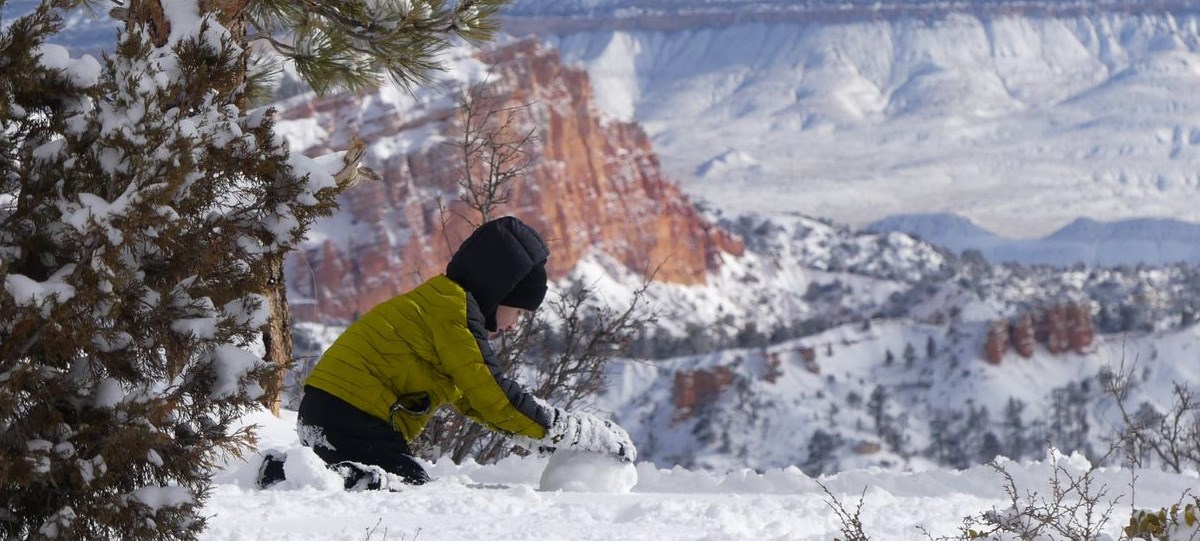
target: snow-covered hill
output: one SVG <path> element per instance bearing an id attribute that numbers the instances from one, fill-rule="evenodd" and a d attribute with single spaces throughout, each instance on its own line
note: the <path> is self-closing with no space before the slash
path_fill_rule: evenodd
<path id="1" fill-rule="evenodd" d="M 894 214 L 954 212 L 1008 238 L 1044 236 L 1082 216 L 1101 221 L 1152 216 L 1200 221 L 1200 94 L 1193 91 L 1200 72 L 1200 6 L 1191 1 L 1035 2 L 988 1 L 962 2 L 751 1 L 659 2 L 522 0 L 505 11 L 518 32 L 535 32 L 590 71 L 598 101 L 613 115 L 645 124 L 668 172 L 688 190 L 729 210 L 794 211 L 860 226 Z M 59 39 L 79 53 L 112 39 L 112 22 L 77 14 Z M 737 17 L 747 11 L 792 12 L 868 10 L 870 17 Z M 657 17 L 650 13 L 685 14 L 700 11 L 730 15 L 700 22 Z M 14 0 L 5 7 L 4 20 L 31 8 L 33 0 Z M 564 16 L 586 24 L 555 27 Z M 936 17 L 912 14 L 916 8 L 936 11 Z M 605 18 L 619 17 L 619 24 L 597 24 Z"/>
<path id="2" fill-rule="evenodd" d="M 434 482 L 398 492 L 343 492 L 296 441 L 293 415 L 286 413 L 282 420 L 260 413 L 247 420 L 260 425 L 261 449 L 287 450 L 291 480 L 265 491 L 254 490 L 252 479 L 260 459 L 256 454 L 227 463 L 218 476 L 203 514 L 209 517 L 203 540 L 347 540 L 458 541 L 466 539 L 511 540 L 755 540 L 818 541 L 842 536 L 841 527 L 818 484 L 794 468 L 718 473 L 638 464 L 639 481 L 630 494 L 538 491 L 545 459 L 510 459 L 490 467 L 439 461 L 429 467 Z M 934 535 L 954 535 L 965 517 L 1007 507 L 1002 478 L 987 467 L 977 467 L 962 471 L 934 470 L 900 473 L 856 469 L 820 480 L 851 511 L 861 495 L 863 531 L 876 540 L 927 540 L 919 525 Z M 1116 539 L 1132 508 L 1159 508 L 1176 503 L 1184 491 L 1195 486 L 1195 476 L 1107 468 L 1094 474 L 1093 490 L 1108 489 L 1103 502 L 1120 501 L 1101 531 Z M 1089 466 L 1083 458 L 1046 453 L 1035 462 L 1004 463 L 1020 489 L 1045 496 L 1053 493 L 1049 483 L 1057 466 L 1062 474 L 1081 476 Z M 1135 492 L 1128 486 L 1133 474 L 1138 478 Z"/>
<path id="3" fill-rule="evenodd" d="M 905 469 L 983 464 L 998 455 L 1037 459 L 1046 442 L 1096 458 L 1104 455 L 1122 425 L 1112 397 L 1104 392 L 1101 373 L 1134 372 L 1138 389 L 1127 398 L 1127 407 L 1135 408 L 1145 402 L 1164 412 L 1170 405 L 1174 383 L 1200 388 L 1200 372 L 1194 365 L 1200 328 L 1157 334 L 1103 336 L 1084 354 L 1052 354 L 1040 347 L 1029 360 L 1012 353 L 999 365 L 986 364 L 980 352 L 985 328 L 970 324 L 936 325 L 905 320 L 876 321 L 867 326 L 844 326 L 804 338 L 760 348 L 740 349 L 657 362 L 625 361 L 615 366 L 612 389 L 596 405 L 629 428 L 646 461 L 726 471 L 744 467 L 763 469 L 798 465 L 812 474 L 867 467 Z M 681 408 L 681 375 L 715 374 L 728 373 L 727 383 L 689 408 Z"/>
<path id="4" fill-rule="evenodd" d="M 867 229 L 874 231 L 897 231 L 907 233 L 960 254 L 966 250 L 977 250 L 991 261 L 1051 265 L 1067 267 L 1080 263 L 1091 266 L 1145 265 L 1168 265 L 1180 262 L 1200 264 L 1200 224 L 1170 219 L 1131 219 L 1108 222 L 1079 218 L 1050 235 L 1037 239 L 1012 239 L 990 232 L 967 219 L 951 213 L 894 215 L 870 224 Z"/>

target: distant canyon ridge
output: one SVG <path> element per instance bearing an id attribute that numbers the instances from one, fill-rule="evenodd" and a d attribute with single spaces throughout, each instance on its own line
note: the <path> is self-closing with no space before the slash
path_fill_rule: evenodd
<path id="1" fill-rule="evenodd" d="M 511 199 L 494 214 L 514 214 L 543 233 L 553 253 L 547 267 L 553 280 L 564 277 L 584 256 L 599 255 L 632 272 L 667 283 L 703 284 L 724 254 L 741 255 L 745 250 L 739 239 L 703 219 L 688 197 L 664 175 L 644 131 L 635 124 L 602 118 L 595 106 L 587 72 L 564 65 L 556 53 L 533 40 L 521 40 L 481 53 L 476 60 L 491 71 L 484 87 L 497 98 L 491 109 L 517 115 L 509 129 L 519 135 L 530 130 L 537 136 L 528 146 L 534 157 L 528 172 L 512 184 Z M 457 182 L 465 169 L 461 152 L 453 145 L 463 132 L 460 104 L 443 99 L 400 107 L 383 94 L 315 98 L 309 93 L 281 103 L 281 130 L 311 144 L 295 150 L 321 155 L 342 143 L 339 126 L 357 132 L 369 149 L 367 161 L 383 179 L 358 185 L 343 195 L 337 217 L 317 223 L 307 247 L 289 261 L 288 273 L 295 311 L 300 320 L 350 321 L 377 303 L 442 272 L 453 250 L 468 235 L 477 216 L 459 200 Z"/>
<path id="2" fill-rule="evenodd" d="M 506 26 L 516 34 L 532 33 L 590 72 L 599 106 L 611 115 L 644 125 L 668 175 L 679 180 L 687 193 L 730 211 L 798 212 L 860 227 L 894 214 L 955 212 L 1004 237 L 1027 238 L 1047 235 L 1081 217 L 1101 221 L 1137 218 L 1200 219 L 1200 95 L 1193 90 L 1200 73 L 1200 5 L 1194 2 L 888 2 L 875 9 L 862 2 L 639 2 L 524 2 L 516 2 Z"/>

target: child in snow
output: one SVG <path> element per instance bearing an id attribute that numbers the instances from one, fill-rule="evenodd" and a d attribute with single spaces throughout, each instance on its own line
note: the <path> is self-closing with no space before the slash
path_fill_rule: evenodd
<path id="1" fill-rule="evenodd" d="M 626 432 L 617 425 L 585 413 L 567 412 L 538 400 L 501 372 L 487 338 L 492 334 L 513 329 L 521 316 L 540 307 L 547 289 L 546 261 L 550 253 L 539 233 L 515 218 L 505 217 L 483 224 L 466 239 L 448 264 L 446 272 L 401 295 L 381 303 L 352 324 L 324 354 L 305 382 L 305 391 L 298 413 L 299 436 L 329 467 L 346 477 L 346 488 L 381 488 L 385 483 L 379 469 L 412 484 L 422 484 L 430 478 L 413 457 L 408 443 L 418 436 L 439 406 L 447 404 L 492 430 L 513 436 L 515 442 L 545 450 L 564 448 L 609 454 L 633 462 L 637 452 Z M 283 479 L 282 456 L 269 453 L 260 472 L 259 486 L 268 486 Z"/>

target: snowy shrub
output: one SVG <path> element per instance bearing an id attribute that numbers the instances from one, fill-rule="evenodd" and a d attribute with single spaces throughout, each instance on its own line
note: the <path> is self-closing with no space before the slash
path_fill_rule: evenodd
<path id="1" fill-rule="evenodd" d="M 250 352 L 268 315 L 262 296 L 270 265 L 300 239 L 308 222 L 332 205 L 334 179 L 306 158 L 291 155 L 272 129 L 272 114 L 243 112 L 246 54 L 211 17 L 172 20 L 170 41 L 156 45 L 141 24 L 121 34 L 116 50 L 103 61 L 69 58 L 65 50 L 42 42 L 61 25 L 56 14 L 73 2 L 48 2 L 0 33 L 0 200 L 0 455 L 0 539 L 193 539 L 206 523 L 197 513 L 208 492 L 213 463 L 224 452 L 240 452 L 251 436 L 232 427 L 262 393 L 263 360 Z"/>
<path id="2" fill-rule="evenodd" d="M 1164 508 L 1157 511 L 1138 510 L 1133 513 L 1127 526 L 1123 530 L 1126 536 L 1131 539 L 1143 539 L 1149 541 L 1169 541 L 1192 540 L 1200 538 L 1200 499 L 1193 497 L 1191 502 L 1174 505 L 1168 509 Z"/>
<path id="3" fill-rule="evenodd" d="M 1135 381 L 1132 371 L 1122 369 L 1116 371 L 1105 369 L 1097 378 L 1117 408 L 1124 425 L 1120 429 L 1119 439 L 1126 444 L 1126 458 L 1133 465 L 1139 467 L 1157 466 L 1163 469 L 1179 473 L 1200 468 L 1200 395 L 1197 390 L 1177 382 L 1172 387 L 1172 401 L 1169 406 L 1161 409 L 1145 401 L 1135 410 L 1128 400 Z"/>
<path id="4" fill-rule="evenodd" d="M 951 539 L 1001 541 L 1017 540 L 1040 541 L 1064 540 L 1077 541 L 1098 541 L 1112 539 L 1101 531 L 1108 521 L 1116 505 L 1116 498 L 1109 498 L 1109 487 L 1101 483 L 1095 476 L 1096 468 L 1078 455 L 1066 456 L 1051 448 L 1047 455 L 1047 464 L 1050 468 L 1049 493 L 1041 493 L 1019 486 L 1002 461 L 993 462 L 992 467 L 1002 478 L 1009 506 L 965 518 L 959 536 Z"/>

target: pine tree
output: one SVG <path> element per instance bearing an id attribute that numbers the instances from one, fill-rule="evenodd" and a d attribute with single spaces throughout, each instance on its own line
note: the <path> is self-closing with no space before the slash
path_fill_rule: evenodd
<path id="1" fill-rule="evenodd" d="M 431 59 L 454 35 L 485 36 L 487 18 L 501 2 L 462 2 L 448 8 L 443 2 L 256 2 L 132 1 L 113 13 L 127 22 L 114 52 L 103 61 L 67 58 L 65 50 L 41 44 L 61 26 L 60 13 L 75 6 L 75 0 L 47 0 L 34 12 L 0 32 L 0 282 L 0 450 L 0 538 L 194 539 L 205 524 L 198 512 L 207 495 L 212 469 L 223 454 L 243 451 L 252 436 L 235 424 L 262 394 L 269 367 L 253 351 L 270 316 L 281 317 L 271 296 L 281 290 L 280 262 L 316 217 L 329 211 L 339 190 L 359 173 L 353 152 L 334 164 L 336 172 L 293 154 L 273 131 L 272 112 L 248 109 L 262 81 L 246 68 L 253 63 L 248 42 L 261 38 L 280 45 L 274 33 L 287 26 L 297 31 L 288 51 L 318 89 L 379 84 L 382 76 L 414 82 L 437 65 Z M 171 18 L 188 11 L 202 15 L 189 21 Z M 291 342 L 276 338 L 276 348 Z"/>
<path id="2" fill-rule="evenodd" d="M 876 434 L 882 436 L 887 428 L 887 416 L 886 411 L 888 398 L 886 389 L 882 386 L 877 385 L 869 395 L 866 407 L 868 416 L 871 417 Z"/>
<path id="3" fill-rule="evenodd" d="M 220 39 L 241 51 L 252 51 L 255 43 L 266 43 L 284 59 L 293 63 L 304 82 L 321 94 L 343 88 L 355 92 L 370 90 L 390 80 L 405 87 L 428 82 L 441 67 L 438 56 L 459 38 L 474 42 L 489 40 L 495 29 L 495 14 L 508 0 L 342 0 L 300 3 L 294 0 L 131 0 L 126 7 L 114 10 L 114 15 L 132 25 L 146 28 L 155 46 L 168 46 L 168 38 L 176 32 L 166 14 L 192 11 L 210 17 L 224 29 Z M 263 402 L 278 414 L 282 387 L 293 358 L 282 255 L 269 263 L 270 274 L 264 292 L 270 315 L 263 336 L 267 359 L 275 366 L 269 378 Z M 242 96 L 236 104 L 244 108 L 254 97 L 263 95 L 262 79 L 277 67 L 263 57 L 243 55 L 238 70 L 230 70 L 219 78 L 209 78 L 206 88 L 223 94 L 237 91 Z M 361 157 L 362 147 L 351 148 L 347 156 Z M 249 65 L 266 65 L 267 69 L 256 71 L 247 70 Z"/>
<path id="4" fill-rule="evenodd" d="M 259 383 L 265 364 L 249 350 L 266 318 L 264 298 L 269 262 L 301 239 L 305 224 L 332 206 L 333 177 L 314 168 L 310 160 L 291 156 L 273 132 L 270 114 L 244 115 L 235 103 L 243 96 L 208 92 L 208 79 L 240 70 L 244 52 L 209 36 L 220 35 L 220 27 L 208 20 L 168 48 L 154 47 L 141 32 L 125 32 L 102 68 L 92 60 L 66 61 L 39 43 L 57 26 L 56 5 L 47 5 L 11 26 L 0 41 L 4 66 L 22 65 L 59 93 L 27 92 L 5 76 L 3 132 L 19 134 L 6 147 L 3 193 L 15 195 L 15 204 L 0 211 L 0 263 L 5 287 L 0 296 L 0 443 L 7 458 L 0 466 L 6 515 L 0 521 L 4 537 L 90 539 L 194 538 L 205 522 L 197 513 L 207 493 L 212 466 L 222 452 L 239 452 L 249 439 L 234 423 L 262 393 Z M 70 79 L 74 87 L 53 83 L 56 76 Z"/>
<path id="5" fill-rule="evenodd" d="M 1003 446 L 995 433 L 991 431 L 987 431 L 984 435 L 980 446 L 977 459 L 979 463 L 986 464 L 991 462 L 1003 454 Z"/>
<path id="6" fill-rule="evenodd" d="M 842 436 L 835 432 L 827 432 L 822 429 L 816 429 L 810 438 L 807 447 L 808 454 L 802 466 L 803 471 L 810 476 L 816 476 L 837 471 L 840 463 L 836 454 L 843 442 Z"/>
<path id="7" fill-rule="evenodd" d="M 1004 409 L 1003 433 L 1006 446 L 1004 453 L 1008 458 L 1019 460 L 1023 458 L 1030 441 L 1023 418 L 1023 412 L 1026 406 L 1025 402 L 1010 397 Z"/>

